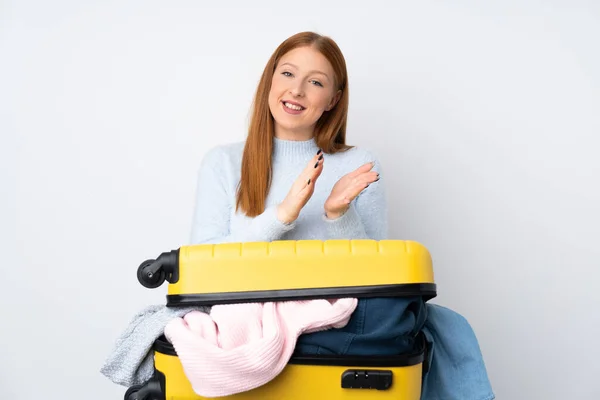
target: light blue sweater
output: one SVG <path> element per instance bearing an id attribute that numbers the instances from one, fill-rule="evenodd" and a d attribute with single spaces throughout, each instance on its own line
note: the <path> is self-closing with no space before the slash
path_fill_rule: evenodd
<path id="1" fill-rule="evenodd" d="M 290 141 L 274 138 L 273 177 L 264 212 L 256 218 L 248 218 L 241 212 L 235 212 L 235 195 L 239 180 L 244 142 L 218 146 L 208 151 L 201 164 L 198 176 L 196 197 L 191 236 L 192 244 L 209 243 L 287 240 L 370 239 L 378 240 L 387 239 L 388 234 L 386 198 L 384 188 L 385 177 L 378 161 L 372 153 L 356 147 L 344 152 L 324 156 L 324 169 L 316 183 L 314 194 L 302 210 L 297 220 L 287 226 L 277 219 L 276 208 L 283 200 L 294 182 L 318 150 L 314 140 L 300 141 Z M 381 179 L 370 185 L 352 202 L 348 211 L 335 221 L 324 217 L 324 204 L 334 185 L 342 176 L 371 161 L 376 162 L 373 170 L 380 173 Z"/>

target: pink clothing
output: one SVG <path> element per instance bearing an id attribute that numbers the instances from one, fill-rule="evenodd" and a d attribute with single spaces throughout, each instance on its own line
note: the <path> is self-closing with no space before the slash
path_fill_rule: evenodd
<path id="1" fill-rule="evenodd" d="M 301 334 L 334 328 L 342 328 L 347 324 L 357 305 L 357 299 L 350 298 L 335 300 L 316 300 L 218 305 L 212 307 L 210 314 L 194 311 L 187 314 L 182 318 L 176 318 L 168 323 L 164 332 L 166 337 L 172 344 L 182 364 L 184 371 L 194 390 L 198 395 L 205 397 L 214 397 L 225 396 L 250 390 L 265 384 L 275 378 L 284 368 L 292 355 L 298 338 Z"/>

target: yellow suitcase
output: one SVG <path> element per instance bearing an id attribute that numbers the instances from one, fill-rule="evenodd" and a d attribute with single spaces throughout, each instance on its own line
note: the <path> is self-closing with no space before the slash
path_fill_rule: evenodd
<path id="1" fill-rule="evenodd" d="M 437 295 L 430 254 L 425 247 L 414 241 L 390 240 L 300 240 L 294 241 L 256 242 L 182 246 L 176 250 L 163 253 L 154 260 L 144 261 L 138 268 L 138 280 L 144 287 L 155 288 L 168 281 L 167 303 L 168 307 L 275 301 L 299 299 L 357 297 L 422 296 L 426 302 Z M 280 374 L 269 383 L 253 390 L 217 399 L 238 400 L 258 399 L 265 400 L 300 400 L 319 399 L 342 400 L 420 400 L 423 369 L 426 365 L 426 343 L 422 333 L 416 347 L 410 353 L 385 357 L 329 356 L 318 355 L 308 356 L 294 355 Z M 124 400 L 200 400 L 205 398 L 195 394 L 172 345 L 163 336 L 154 343 L 154 377 L 143 385 L 128 388 Z"/>

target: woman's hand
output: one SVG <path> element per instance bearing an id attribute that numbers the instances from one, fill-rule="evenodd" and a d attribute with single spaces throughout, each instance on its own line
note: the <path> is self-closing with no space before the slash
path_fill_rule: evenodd
<path id="1" fill-rule="evenodd" d="M 325 203 L 324 207 L 325 213 L 328 219 L 336 219 L 343 215 L 347 210 L 351 202 L 365 189 L 372 183 L 379 180 L 379 173 L 371 170 L 375 164 L 371 162 L 363 165 L 354 171 L 347 174 L 340 179 L 333 187 L 331 193 Z"/>
<path id="2" fill-rule="evenodd" d="M 314 192 L 314 186 L 323 169 L 324 158 L 320 149 L 293 184 L 285 199 L 279 205 L 277 209 L 277 218 L 282 222 L 288 224 L 296 220 L 301 210 L 306 204 Z"/>

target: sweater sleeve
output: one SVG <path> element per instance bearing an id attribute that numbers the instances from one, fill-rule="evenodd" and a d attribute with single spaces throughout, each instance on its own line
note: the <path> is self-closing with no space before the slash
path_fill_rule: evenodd
<path id="1" fill-rule="evenodd" d="M 385 179 L 380 163 L 377 159 L 371 158 L 376 162 L 372 170 L 380 173 L 380 180 L 371 184 L 358 195 L 351 203 L 347 211 L 337 219 L 331 220 L 324 215 L 323 218 L 326 224 L 329 235 L 332 239 L 363 239 L 384 240 L 388 238 L 388 220 L 386 194 L 384 185 Z"/>
<path id="2" fill-rule="evenodd" d="M 191 231 L 191 244 L 212 244 L 232 242 L 267 242 L 279 239 L 284 233 L 294 228 L 295 223 L 285 224 L 278 219 L 276 206 L 267 207 L 263 213 L 249 220 L 249 224 L 243 231 L 233 233 L 230 228 L 231 216 L 235 207 L 235 184 L 231 184 L 235 178 L 235 174 L 231 169 L 231 164 L 224 150 L 218 147 L 206 153 L 199 169 L 196 187 L 196 196 Z"/>

